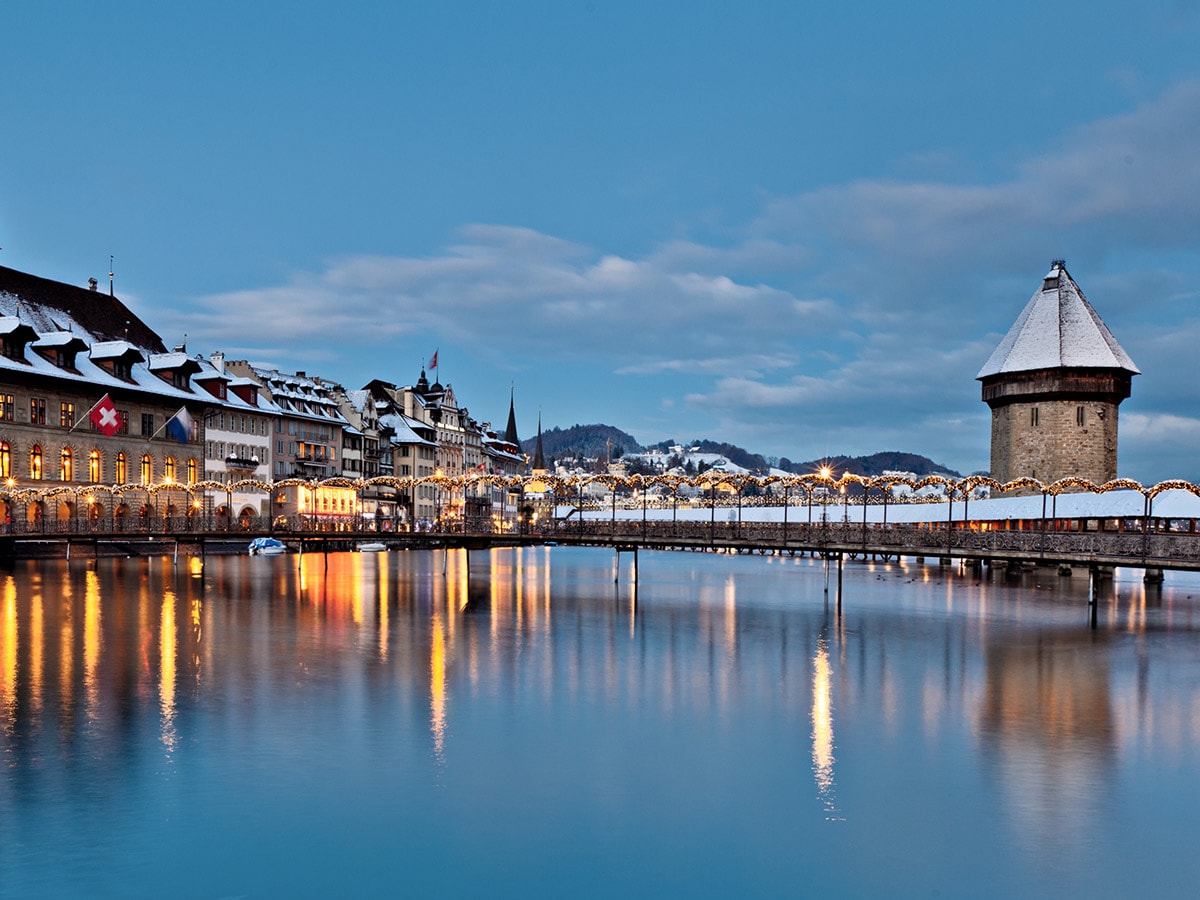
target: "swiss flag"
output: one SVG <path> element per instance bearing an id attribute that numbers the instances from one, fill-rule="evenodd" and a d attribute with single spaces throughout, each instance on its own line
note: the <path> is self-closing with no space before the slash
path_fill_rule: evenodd
<path id="1" fill-rule="evenodd" d="M 113 436 L 120 428 L 121 421 L 120 415 L 108 394 L 105 394 L 89 412 L 89 417 L 94 426 L 107 437 Z"/>

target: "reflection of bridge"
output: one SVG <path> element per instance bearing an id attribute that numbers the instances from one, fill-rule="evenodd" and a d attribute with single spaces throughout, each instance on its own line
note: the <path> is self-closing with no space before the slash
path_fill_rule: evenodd
<path id="1" fill-rule="evenodd" d="M 1047 485 L 1025 478 L 1003 485 L 981 476 L 962 479 L 843 476 L 837 480 L 827 473 L 763 477 L 710 471 L 699 476 L 512 476 L 472 475 L 449 477 L 300 480 L 144 485 L 61 485 L 0 489 L 6 515 L 0 558 L 31 555 L 36 544 L 91 545 L 96 553 L 110 543 L 128 547 L 143 541 L 159 554 L 165 541 L 178 545 L 237 544 L 270 534 L 303 549 L 348 549 L 361 540 L 383 541 L 392 547 L 448 546 L 473 548 L 545 542 L 653 549 L 721 549 L 733 552 L 818 553 L 835 558 L 925 556 L 997 563 L 1200 570 L 1200 535 L 1196 519 L 1175 523 L 1152 516 L 1154 498 L 1166 491 L 1184 491 L 1200 498 L 1200 485 L 1173 480 L 1146 487 L 1124 478 L 1098 487 L 1075 477 Z M 279 487 L 367 489 L 386 486 L 402 492 L 425 484 L 437 485 L 451 502 L 454 495 L 499 488 L 513 497 L 512 516 L 471 523 L 446 518 L 437 531 L 381 532 L 371 518 L 353 514 L 339 521 L 306 517 L 204 517 L 192 499 L 210 491 L 260 490 L 272 497 Z M 1140 516 L 1126 516 L 1108 530 L 1047 512 L 1045 500 L 1070 492 L 1102 494 L 1118 489 L 1139 493 L 1145 500 Z M 1042 494 L 1042 516 L 1001 523 L 968 518 L 971 493 L 983 485 L 995 493 L 1017 491 Z M 920 521 L 887 521 L 890 490 L 898 484 L 918 490 L 932 485 L 944 490 L 950 502 L 920 507 L 931 513 Z M 140 516 L 90 516 L 86 510 L 103 496 L 115 511 L 118 499 L 145 497 Z M 862 500 L 855 508 L 842 505 L 833 521 L 827 516 L 829 497 L 845 497 L 849 488 Z M 153 499 L 164 492 L 187 499 L 166 508 L 188 514 L 159 516 Z M 604 485 L 610 498 L 589 508 L 583 493 L 592 484 Z M 623 491 L 642 498 L 639 505 L 617 511 L 617 498 Z M 662 491 L 654 519 L 647 516 L 647 492 Z M 679 517 L 680 491 L 686 487 L 698 496 Z M 567 515 L 531 515 L 533 502 L 547 512 L 571 506 Z M 59 516 L 40 514 L 47 501 L 58 502 Z M 814 497 L 818 498 L 818 521 L 813 520 Z M 955 517 L 954 497 L 963 500 Z M 74 494 L 74 506 L 61 500 Z M 755 505 L 742 507 L 749 494 Z"/>

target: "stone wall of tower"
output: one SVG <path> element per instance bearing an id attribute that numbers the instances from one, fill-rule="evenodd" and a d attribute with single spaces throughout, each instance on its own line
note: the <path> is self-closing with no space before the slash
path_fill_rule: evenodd
<path id="1" fill-rule="evenodd" d="M 1117 476 L 1118 403 L 1099 399 L 1043 399 L 1034 401 L 1013 403 L 992 407 L 991 476 L 1003 483 L 1026 475 L 1048 484 L 1064 477 L 1079 476 L 1100 485 Z"/>

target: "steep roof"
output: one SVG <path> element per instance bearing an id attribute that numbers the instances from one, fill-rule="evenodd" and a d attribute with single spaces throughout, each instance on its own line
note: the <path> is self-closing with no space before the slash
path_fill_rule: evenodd
<path id="1" fill-rule="evenodd" d="M 118 299 L 106 293 L 59 282 L 0 266 L 0 297 L 7 295 L 10 302 L 2 305 L 9 310 L 21 303 L 21 317 L 43 333 L 59 330 L 71 330 L 70 323 L 74 322 L 99 341 L 126 340 L 152 353 L 166 352 L 161 338 Z"/>
<path id="2" fill-rule="evenodd" d="M 977 380 L 1003 374 L 1061 368 L 1119 369 L 1138 375 L 1140 371 L 1109 330 L 1066 269 L 1064 261 L 1056 260 L 1045 278 L 1009 331 L 977 375 Z"/>
<path id="3" fill-rule="evenodd" d="M 510 386 L 510 406 L 507 423 L 503 438 L 508 443 L 519 447 L 519 439 L 517 429 L 515 414 L 515 388 Z"/>

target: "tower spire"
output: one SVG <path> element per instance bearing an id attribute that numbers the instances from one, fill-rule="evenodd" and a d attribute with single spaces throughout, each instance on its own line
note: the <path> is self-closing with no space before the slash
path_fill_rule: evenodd
<path id="1" fill-rule="evenodd" d="M 510 384 L 510 407 L 508 415 L 507 425 L 504 434 L 504 441 L 515 446 L 519 447 L 519 439 L 517 429 L 515 414 L 514 399 L 515 387 Z"/>
<path id="2" fill-rule="evenodd" d="M 535 450 L 532 469 L 535 474 L 544 474 L 546 470 L 543 448 L 542 432 L 541 413 L 539 408 L 537 434 Z"/>

